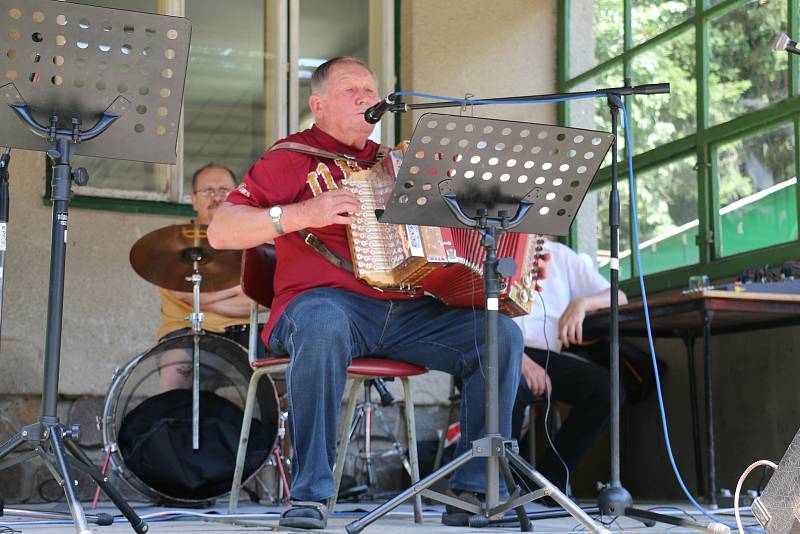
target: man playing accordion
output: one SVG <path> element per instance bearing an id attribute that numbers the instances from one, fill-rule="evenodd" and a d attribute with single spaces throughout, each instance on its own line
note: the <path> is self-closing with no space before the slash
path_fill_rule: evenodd
<path id="1" fill-rule="evenodd" d="M 374 127 L 363 119 L 365 110 L 378 102 L 376 81 L 371 71 L 357 58 L 337 57 L 318 67 L 312 77 L 309 107 L 315 118 L 313 127 L 278 141 L 299 143 L 322 151 L 317 155 L 289 150 L 270 150 L 250 168 L 239 188 L 231 192 L 216 214 L 208 233 L 212 247 L 224 249 L 246 249 L 274 239 L 278 261 L 274 282 L 276 294 L 263 339 L 272 353 L 292 357 L 286 375 L 289 404 L 289 422 L 294 451 L 292 495 L 295 500 L 281 517 L 281 526 L 324 529 L 327 513 L 322 503 L 334 493 L 333 476 L 338 414 L 345 385 L 347 368 L 353 358 L 369 356 L 399 360 L 456 375 L 463 381 L 459 454 L 484 433 L 484 378 L 481 368 L 481 355 L 485 353 L 483 311 L 448 307 L 426 295 L 379 291 L 356 279 L 351 272 L 330 262 L 330 255 L 351 258 L 346 229 L 360 209 L 359 198 L 340 185 L 350 172 L 371 167 L 380 146 L 368 139 Z M 499 316 L 500 434 L 511 437 L 511 414 L 520 374 L 520 356 L 524 347 L 519 329 L 508 317 Z M 449 487 L 457 494 L 471 493 L 479 499 L 485 485 L 485 459 L 470 461 L 452 474 Z M 449 507 L 442 520 L 449 524 L 466 524 L 467 514 Z M 311 232 L 325 247 L 325 255 L 308 245 L 301 231 Z"/>

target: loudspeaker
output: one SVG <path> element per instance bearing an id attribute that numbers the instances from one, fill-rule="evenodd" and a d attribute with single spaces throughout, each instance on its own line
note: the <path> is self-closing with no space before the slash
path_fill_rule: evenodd
<path id="1" fill-rule="evenodd" d="M 798 431 L 760 497 L 754 500 L 752 507 L 753 513 L 758 521 L 769 534 L 800 534 L 800 431 Z"/>

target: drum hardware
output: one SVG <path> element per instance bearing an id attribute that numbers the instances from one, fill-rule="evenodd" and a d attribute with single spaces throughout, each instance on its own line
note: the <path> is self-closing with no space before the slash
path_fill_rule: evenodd
<path id="1" fill-rule="evenodd" d="M 189 334 L 166 339 L 147 351 L 135 357 L 115 373 L 105 399 L 101 424 L 108 474 L 115 477 L 137 492 L 159 503 L 193 507 L 210 505 L 216 498 L 229 491 L 235 458 L 230 458 L 229 478 L 210 489 L 202 489 L 191 495 L 180 489 L 168 479 L 174 475 L 167 473 L 163 480 L 151 480 L 131 462 L 132 451 L 139 445 L 130 441 L 131 433 L 124 428 L 130 423 L 130 415 L 150 399 L 165 393 L 162 377 L 185 357 L 187 363 L 194 350 L 195 340 L 199 340 L 201 359 L 200 378 L 201 392 L 206 395 L 212 392 L 230 401 L 238 407 L 244 406 L 247 387 L 252 370 L 248 364 L 244 347 L 225 337 L 208 333 Z M 258 471 L 272 459 L 282 424 L 276 390 L 271 380 L 264 380 L 257 390 L 256 415 L 263 427 L 262 445 L 251 441 L 250 445 L 257 448 L 258 456 L 245 474 L 243 485 L 253 479 Z M 181 448 L 185 441 L 178 442 L 174 453 L 186 458 L 204 454 L 204 448 L 216 446 L 219 435 L 205 435 L 199 451 L 192 451 L 188 436 L 190 428 L 186 426 L 185 454 Z M 230 436 L 234 455 L 238 434 L 238 427 Z M 172 352 L 180 352 L 183 356 L 170 363 L 168 356 Z M 186 385 L 177 387 L 190 395 L 188 376 Z M 209 405 L 205 405 L 199 421 L 204 422 Z M 191 427 L 194 418 L 191 413 Z M 178 466 L 173 471 L 181 471 Z"/>
<path id="2" fill-rule="evenodd" d="M 360 442 L 358 451 L 355 455 L 355 467 L 354 479 L 355 485 L 345 491 L 340 490 L 339 501 L 349 498 L 356 498 L 368 491 L 370 486 L 377 480 L 374 463 L 374 459 L 395 456 L 399 457 L 405 471 L 411 476 L 411 467 L 408 460 L 406 448 L 401 444 L 383 416 L 381 408 L 393 405 L 396 401 L 385 385 L 385 379 L 378 378 L 363 381 L 364 400 L 356 405 L 355 415 L 350 427 L 348 438 L 348 443 Z M 380 452 L 374 450 L 372 442 L 372 429 L 375 419 L 380 423 L 385 436 L 391 444 L 391 448 Z M 373 402 L 371 392 L 374 387 L 380 398 L 380 403 Z"/>
<path id="3" fill-rule="evenodd" d="M 205 316 L 200 310 L 201 283 L 206 282 L 203 291 L 219 291 L 239 284 L 240 251 L 217 251 L 208 244 L 207 225 L 185 224 L 168 226 L 146 234 L 133 245 L 129 256 L 132 267 L 142 278 L 164 289 L 184 292 L 191 290 L 193 297 L 193 312 L 185 318 L 190 321 L 194 340 L 192 363 L 193 434 L 192 441 L 193 450 L 199 450 L 200 358 L 199 336 L 202 332 L 202 322 Z"/>
<path id="4" fill-rule="evenodd" d="M 155 230 L 138 239 L 131 249 L 129 258 L 133 270 L 147 281 L 161 288 L 181 292 L 192 292 L 194 288 L 193 275 L 198 274 L 202 276 L 202 291 L 218 291 L 238 285 L 241 259 L 241 251 L 217 250 L 211 247 L 207 238 L 207 226 L 195 224 L 172 225 Z"/>
<path id="5" fill-rule="evenodd" d="M 291 493 L 287 475 L 291 467 L 291 460 L 283 454 L 286 443 L 287 434 L 286 429 L 288 418 L 288 412 L 282 411 L 279 415 L 279 423 L 277 439 L 266 465 L 275 468 L 277 477 L 275 485 L 275 494 L 269 487 L 267 483 L 261 478 L 257 476 L 254 479 L 256 483 L 273 505 L 280 505 L 288 503 L 291 498 Z"/>

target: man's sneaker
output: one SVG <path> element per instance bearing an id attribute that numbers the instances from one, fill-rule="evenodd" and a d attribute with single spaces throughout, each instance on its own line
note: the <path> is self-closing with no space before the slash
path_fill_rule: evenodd
<path id="1" fill-rule="evenodd" d="M 442 515 L 442 523 L 447 526 L 457 526 L 464 527 L 469 526 L 469 519 L 476 514 L 464 510 L 453 505 L 446 504 L 445 511 Z M 455 491 L 447 489 L 447 495 L 481 507 L 486 498 L 483 493 L 465 491 Z"/>
<path id="2" fill-rule="evenodd" d="M 279 521 L 279 526 L 284 527 L 306 529 L 324 529 L 326 526 L 328 511 L 326 506 L 322 503 L 314 501 L 292 501 L 289 508 L 284 510 Z"/>

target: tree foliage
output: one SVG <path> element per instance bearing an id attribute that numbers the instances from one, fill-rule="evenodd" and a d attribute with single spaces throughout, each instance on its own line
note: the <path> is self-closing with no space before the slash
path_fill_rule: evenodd
<path id="1" fill-rule="evenodd" d="M 777 28 L 788 27 L 787 1 L 783 0 L 745 0 L 707 21 L 709 73 L 707 81 L 709 89 L 708 113 L 710 126 L 723 123 L 780 101 L 788 96 L 788 55 L 771 53 L 770 42 Z M 641 153 L 695 133 L 698 121 L 697 112 L 696 46 L 701 44 L 693 24 L 678 35 L 630 58 L 632 84 L 667 82 L 671 84 L 671 94 L 662 96 L 635 96 L 630 110 L 635 153 Z M 749 135 L 744 139 L 725 143 L 717 147 L 720 205 L 725 205 L 794 176 L 794 138 L 792 125 L 783 124 L 768 131 Z M 694 153 L 685 158 L 638 172 L 637 187 L 640 234 L 643 240 L 664 234 L 696 218 L 698 211 L 697 168 Z M 632 0 L 632 44 L 636 46 L 695 16 L 694 0 Z M 575 2 L 593 2 L 595 57 L 599 62 L 610 58 L 609 51 L 621 51 L 620 35 L 621 17 L 608 14 L 621 14 L 623 0 L 571 0 Z M 622 60 L 610 64 L 606 74 L 595 78 L 612 86 L 621 84 L 622 79 L 603 79 L 612 74 L 620 78 Z M 603 103 L 596 106 L 595 128 L 606 129 L 610 127 L 607 110 Z M 598 231 L 606 226 L 607 214 L 606 195 L 600 195 Z M 608 241 L 598 233 L 600 244 Z"/>

